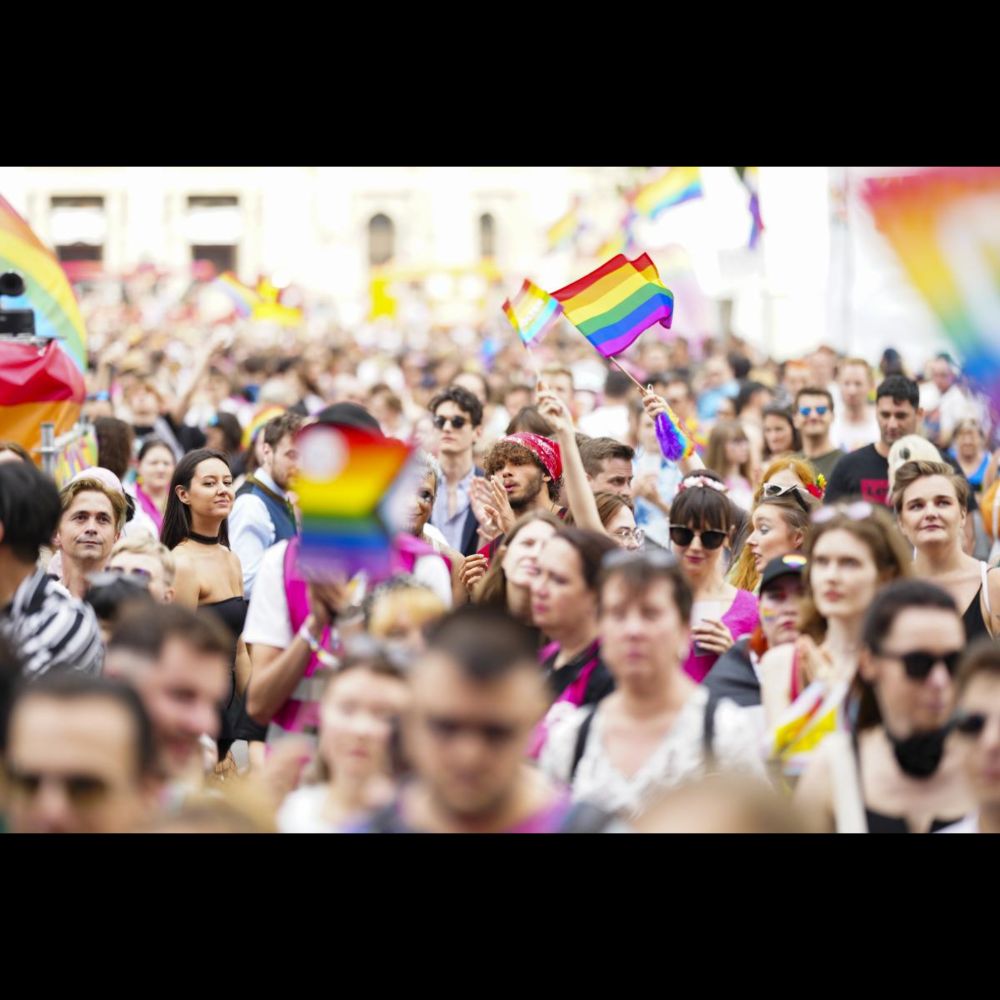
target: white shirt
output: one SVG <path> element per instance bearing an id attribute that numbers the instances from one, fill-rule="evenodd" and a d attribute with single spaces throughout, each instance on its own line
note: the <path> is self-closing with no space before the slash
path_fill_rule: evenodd
<path id="1" fill-rule="evenodd" d="M 629 423 L 628 407 L 624 404 L 602 405 L 579 420 L 579 430 L 591 437 L 610 437 L 623 442 L 628 437 Z"/>
<path id="2" fill-rule="evenodd" d="M 324 783 L 302 787 L 291 792 L 285 799 L 276 816 L 276 822 L 280 833 L 335 833 L 341 831 L 322 817 L 329 788 Z"/>
<path id="3" fill-rule="evenodd" d="M 243 573 L 245 595 L 250 598 L 264 553 L 275 543 L 276 530 L 266 505 L 260 497 L 252 493 L 244 493 L 236 498 L 229 519 L 229 530 L 230 548 L 239 557 Z M 270 476 L 261 468 L 254 475 L 262 484 L 284 498 L 288 498 L 286 492 L 281 490 Z"/>
<path id="4" fill-rule="evenodd" d="M 266 549 L 258 565 L 254 590 L 251 596 L 244 628 L 243 637 L 247 644 L 259 643 L 281 649 L 285 649 L 290 646 L 294 638 L 284 587 L 284 559 L 288 541 L 284 540 Z"/>
<path id="5" fill-rule="evenodd" d="M 848 453 L 880 440 L 880 430 L 872 407 L 866 407 L 866 418 L 860 424 L 848 423 L 843 415 L 837 415 L 831 429 L 830 439 L 834 447 Z"/>
<path id="6" fill-rule="evenodd" d="M 940 829 L 935 833 L 979 833 L 979 819 L 978 812 L 973 812 L 960 821 Z"/>

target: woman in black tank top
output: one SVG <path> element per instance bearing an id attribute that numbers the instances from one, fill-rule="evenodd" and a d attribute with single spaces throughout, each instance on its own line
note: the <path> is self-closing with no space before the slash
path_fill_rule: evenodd
<path id="1" fill-rule="evenodd" d="M 915 576 L 935 583 L 951 595 L 962 614 L 967 642 L 995 634 L 1000 626 L 1000 618 L 994 620 L 994 611 L 1000 611 L 1000 575 L 988 573 L 987 566 L 966 553 L 963 547 L 970 492 L 968 481 L 943 462 L 908 461 L 895 471 L 892 499 L 902 532 L 915 550 L 913 568 Z"/>
<path id="2" fill-rule="evenodd" d="M 224 759 L 234 740 L 263 741 L 265 728 L 253 722 L 246 714 L 243 698 L 250 674 L 249 657 L 241 636 L 248 606 L 243 594 L 243 576 L 239 558 L 228 549 L 227 519 L 233 504 L 233 477 L 225 458 L 221 453 L 204 448 L 188 453 L 178 464 L 171 483 L 161 536 L 163 543 L 174 552 L 177 568 L 175 588 L 177 602 L 216 615 L 228 628 L 233 638 L 233 669 L 230 693 L 224 706 L 218 739 L 219 758 Z"/>

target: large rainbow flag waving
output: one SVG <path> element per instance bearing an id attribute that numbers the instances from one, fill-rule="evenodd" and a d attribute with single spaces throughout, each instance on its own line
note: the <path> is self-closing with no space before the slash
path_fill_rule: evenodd
<path id="1" fill-rule="evenodd" d="M 35 328 L 37 337 L 59 340 L 61 346 L 82 372 L 86 367 L 86 331 L 75 296 L 66 275 L 54 254 L 40 241 L 28 225 L 6 200 L 0 195 L 0 270 L 18 272 L 25 282 L 25 294 L 18 298 L 4 299 L 4 308 L 31 308 L 35 314 Z"/>
<path id="2" fill-rule="evenodd" d="M 657 322 L 669 329 L 673 313 L 673 294 L 664 286 L 652 261 L 646 253 L 630 262 L 623 254 L 619 254 L 584 277 L 551 294 L 562 304 L 566 318 L 573 323 L 602 356 L 610 357 L 627 349 L 645 329 Z"/>
<path id="3" fill-rule="evenodd" d="M 639 187 L 632 197 L 632 204 L 636 212 L 655 220 L 664 211 L 691 199 L 701 197 L 703 193 L 700 171 L 699 167 L 671 167 L 663 174 L 650 182 Z"/>

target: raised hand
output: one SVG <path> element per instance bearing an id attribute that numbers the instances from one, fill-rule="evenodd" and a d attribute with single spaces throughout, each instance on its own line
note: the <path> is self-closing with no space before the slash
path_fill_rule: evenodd
<path id="1" fill-rule="evenodd" d="M 477 553 L 466 558 L 460 574 L 461 581 L 467 592 L 471 595 L 477 585 L 485 575 L 488 569 L 488 559 L 484 556 Z"/>
<path id="2" fill-rule="evenodd" d="M 484 538 L 491 539 L 497 536 L 501 531 L 496 521 L 495 513 L 490 502 L 492 495 L 486 479 L 479 477 L 474 477 L 470 485 L 470 504 Z"/>

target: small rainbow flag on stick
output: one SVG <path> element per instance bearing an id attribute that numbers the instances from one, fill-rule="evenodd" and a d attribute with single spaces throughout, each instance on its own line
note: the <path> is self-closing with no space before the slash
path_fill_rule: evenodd
<path id="1" fill-rule="evenodd" d="M 632 204 L 636 212 L 654 220 L 665 210 L 703 195 L 700 171 L 699 167 L 671 167 L 661 176 L 637 189 L 632 198 Z"/>
<path id="2" fill-rule="evenodd" d="M 262 302 L 261 297 L 252 289 L 240 282 L 233 273 L 227 271 L 214 280 L 213 285 L 226 293 L 231 299 L 238 314 L 244 318 L 249 317 Z"/>
<path id="3" fill-rule="evenodd" d="M 654 264 L 646 253 L 630 262 L 623 254 L 619 254 L 581 279 L 552 293 L 553 297 L 561 302 L 567 319 L 574 324 L 602 356 L 609 358 L 627 349 L 645 329 L 657 322 L 669 329 L 673 313 L 673 294 L 662 284 Z"/>
<path id="4" fill-rule="evenodd" d="M 7 300 L 7 308 L 29 307 L 34 311 L 36 336 L 58 340 L 62 348 L 82 372 L 86 369 L 86 330 L 77 302 L 66 274 L 55 256 L 37 237 L 28 225 L 6 200 L 0 195 L 0 271 L 12 270 L 20 274 L 25 283 L 24 306 L 19 306 L 19 300 Z"/>
<path id="5" fill-rule="evenodd" d="M 576 197 L 567 213 L 563 216 L 547 230 L 546 237 L 549 252 L 554 251 L 570 243 L 576 238 L 582 227 L 579 209 L 580 199 Z"/>
<path id="6" fill-rule="evenodd" d="M 382 438 L 362 429 L 315 424 L 305 428 L 297 435 L 300 453 L 300 470 L 293 487 L 298 497 L 303 520 L 299 564 L 304 574 L 312 580 L 341 574 L 348 578 L 363 570 L 373 579 L 388 575 L 392 569 L 391 536 L 378 508 L 403 470 L 411 451 L 408 445 L 394 439 Z"/>
<path id="7" fill-rule="evenodd" d="M 563 311 L 562 305 L 553 297 L 526 278 L 513 300 L 507 299 L 503 304 L 502 308 L 510 323 L 518 333 L 525 346 L 540 340 L 544 335 L 558 320 Z"/>

